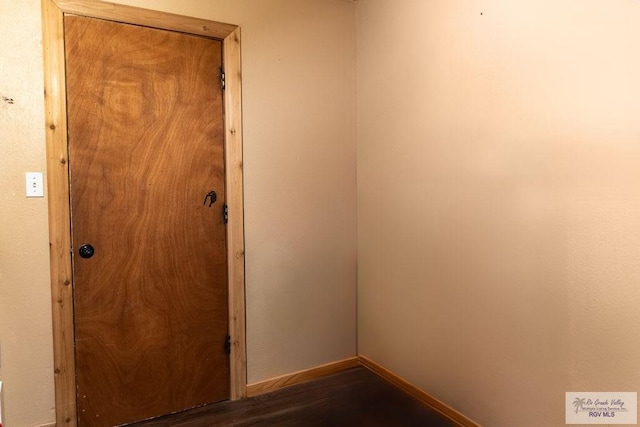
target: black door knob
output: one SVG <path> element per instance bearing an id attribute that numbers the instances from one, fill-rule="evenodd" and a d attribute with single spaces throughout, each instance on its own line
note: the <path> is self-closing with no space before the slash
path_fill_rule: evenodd
<path id="1" fill-rule="evenodd" d="M 94 249 L 92 245 L 90 244 L 84 244 L 80 246 L 79 251 L 79 255 L 83 258 L 91 258 L 94 254 Z"/>

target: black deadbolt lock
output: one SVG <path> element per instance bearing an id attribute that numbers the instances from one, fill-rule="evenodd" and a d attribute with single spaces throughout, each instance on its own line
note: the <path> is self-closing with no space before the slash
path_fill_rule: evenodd
<path id="1" fill-rule="evenodd" d="M 80 246 L 79 251 L 79 255 L 83 258 L 91 258 L 94 254 L 94 249 L 92 245 L 90 244 L 84 244 Z"/>

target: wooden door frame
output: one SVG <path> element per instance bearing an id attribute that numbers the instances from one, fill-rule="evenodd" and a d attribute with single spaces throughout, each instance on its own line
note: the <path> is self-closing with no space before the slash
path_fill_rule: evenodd
<path id="1" fill-rule="evenodd" d="M 227 226 L 227 242 L 229 305 L 229 328 L 232 346 L 230 360 L 230 392 L 232 401 L 246 396 L 246 358 L 243 197 L 240 30 L 239 26 L 93 0 L 42 0 L 45 107 L 51 281 L 56 421 L 57 426 L 73 426 L 77 424 L 73 308 L 70 213 L 65 66 L 63 17 L 66 13 L 204 36 L 222 41 L 224 66 L 226 77 L 224 94 L 225 156 L 225 177 L 229 220 Z"/>

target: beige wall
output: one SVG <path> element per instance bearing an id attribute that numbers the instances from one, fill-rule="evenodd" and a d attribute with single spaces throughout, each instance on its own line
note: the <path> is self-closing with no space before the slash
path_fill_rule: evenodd
<path id="1" fill-rule="evenodd" d="M 53 416 L 53 373 L 49 271 L 47 203 L 45 199 L 26 199 L 24 173 L 28 171 L 43 171 L 45 166 L 43 90 L 41 40 L 41 25 L 39 17 L 39 4 L 38 0 L 20 1 L 0 0 L 0 128 L 2 132 L 0 139 L 0 377 L 3 381 L 5 418 L 8 426 L 30 426 L 51 420 Z"/>
<path id="2" fill-rule="evenodd" d="M 470 0 L 360 0 L 357 7 L 359 301 L 358 350 L 484 425 L 512 427 L 564 426 L 564 392 L 569 391 L 639 391 L 640 387 L 640 159 L 640 2 L 628 0 Z"/>
<path id="3" fill-rule="evenodd" d="M 222 0 L 210 1 L 188 0 L 122 0 L 123 3 L 242 25 L 245 187 L 248 373 L 250 383 L 356 355 L 355 313 L 356 264 L 355 27 L 355 5 L 349 0 Z M 45 165 L 40 5 L 38 0 L 0 0 L 0 95 L 15 99 L 13 105 L 0 100 L 0 188 L 0 374 L 5 382 L 5 410 L 8 427 L 32 426 L 53 421 L 53 380 L 46 199 L 27 199 L 23 196 L 25 171 L 44 171 Z"/>

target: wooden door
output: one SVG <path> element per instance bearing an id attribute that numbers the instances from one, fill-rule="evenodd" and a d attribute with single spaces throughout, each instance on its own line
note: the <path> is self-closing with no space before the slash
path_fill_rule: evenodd
<path id="1" fill-rule="evenodd" d="M 67 84 L 69 162 L 72 232 L 75 340 L 78 418 L 80 426 L 125 424 L 229 398 L 229 359 L 225 347 L 228 330 L 227 266 L 224 215 L 225 189 L 220 42 L 202 37 L 84 17 L 68 15 L 64 19 Z M 85 259 L 79 255 L 84 244 L 93 246 L 93 255 Z"/>

